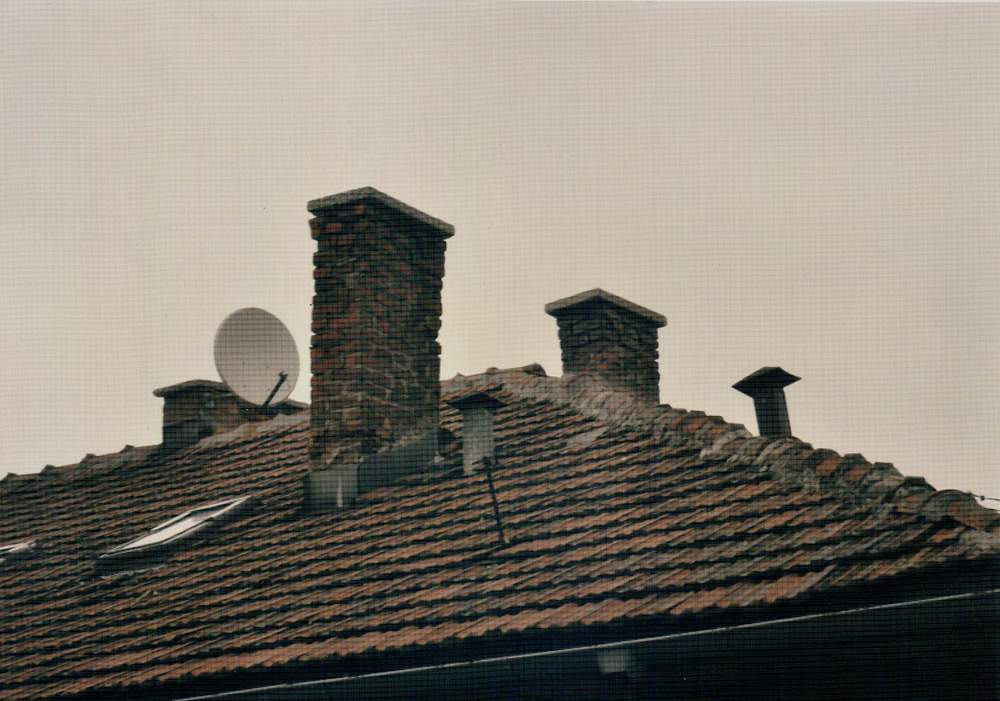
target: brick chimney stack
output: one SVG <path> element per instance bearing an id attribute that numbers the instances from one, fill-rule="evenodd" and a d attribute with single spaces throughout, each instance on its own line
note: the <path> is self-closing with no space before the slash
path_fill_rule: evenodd
<path id="1" fill-rule="evenodd" d="M 153 395 L 164 399 L 161 450 L 171 452 L 195 444 L 205 437 L 231 430 L 244 423 L 267 420 L 278 414 L 293 414 L 305 409 L 306 405 L 290 400 L 273 405 L 266 409 L 249 403 L 228 389 L 223 383 L 205 380 L 191 380 L 154 390 Z"/>
<path id="2" fill-rule="evenodd" d="M 630 393 L 640 401 L 654 405 L 659 403 L 658 329 L 666 325 L 666 317 L 600 289 L 593 289 L 546 305 L 544 310 L 558 321 L 564 373 L 595 373 L 613 388 Z"/>
<path id="3" fill-rule="evenodd" d="M 362 188 L 308 202 L 312 235 L 319 245 L 314 257 L 315 292 L 312 317 L 311 458 L 315 467 L 323 468 L 345 451 L 359 457 L 375 454 L 406 438 L 438 427 L 440 347 L 437 340 L 441 314 L 441 298 L 446 240 L 454 234 L 452 226 L 416 210 L 372 188 Z"/>

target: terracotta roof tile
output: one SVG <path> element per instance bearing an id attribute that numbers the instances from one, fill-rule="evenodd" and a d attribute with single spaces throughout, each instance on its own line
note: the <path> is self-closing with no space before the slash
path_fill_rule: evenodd
<path id="1" fill-rule="evenodd" d="M 449 446 L 445 465 L 367 494 L 357 507 L 338 513 L 308 514 L 301 511 L 301 482 L 308 469 L 308 415 L 298 415 L 217 436 L 167 457 L 143 448 L 125 452 L 129 459 L 102 456 L 31 479 L 6 479 L 0 487 L 0 541 L 33 537 L 41 543 L 39 555 L 0 570 L 0 699 L 42 699 L 304 663 L 349 661 L 362 654 L 447 645 L 490 645 L 493 638 L 638 621 L 694 620 L 712 610 L 755 607 L 828 594 L 949 563 L 969 562 L 997 555 L 997 515 L 959 495 L 935 491 L 884 466 L 787 441 L 760 439 L 715 417 L 664 407 L 642 407 L 584 377 L 548 378 L 532 372 L 500 372 L 451 382 L 444 393 L 478 388 L 501 394 L 506 405 L 497 413 L 497 495 L 510 543 L 499 546 L 484 478 L 460 476 L 460 440 Z M 249 494 L 260 497 L 256 510 L 156 562 L 153 568 L 101 578 L 94 573 L 91 557 L 176 514 L 212 499 Z M 441 424 L 461 435 L 459 415 L 444 405 Z"/>

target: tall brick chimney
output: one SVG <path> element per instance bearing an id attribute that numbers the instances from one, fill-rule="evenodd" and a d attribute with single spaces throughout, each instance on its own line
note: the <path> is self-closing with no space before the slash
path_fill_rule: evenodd
<path id="1" fill-rule="evenodd" d="M 319 248 L 314 256 L 315 297 L 313 302 L 311 364 L 312 371 L 311 458 L 315 468 L 328 468 L 348 454 L 360 458 L 373 455 L 415 435 L 438 429 L 440 347 L 437 340 L 441 314 L 441 297 L 446 239 L 453 235 L 453 227 L 373 189 L 367 187 L 311 201 L 307 207 L 314 216 L 309 225 Z M 356 473 L 335 489 L 348 492 L 343 501 L 350 501 L 360 487 Z"/>
<path id="2" fill-rule="evenodd" d="M 642 402 L 656 405 L 659 401 L 658 329 L 666 325 L 666 317 L 600 289 L 593 289 L 545 305 L 545 311 L 556 319 L 558 323 L 564 373 L 594 372 L 612 387 L 630 393 Z"/>

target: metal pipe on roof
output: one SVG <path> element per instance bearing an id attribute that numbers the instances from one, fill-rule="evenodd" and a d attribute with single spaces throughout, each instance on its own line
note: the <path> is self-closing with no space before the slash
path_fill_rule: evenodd
<path id="1" fill-rule="evenodd" d="M 753 398 L 760 435 L 773 438 L 785 438 L 792 437 L 784 387 L 802 379 L 778 367 L 763 367 L 734 384 L 733 388 Z"/>

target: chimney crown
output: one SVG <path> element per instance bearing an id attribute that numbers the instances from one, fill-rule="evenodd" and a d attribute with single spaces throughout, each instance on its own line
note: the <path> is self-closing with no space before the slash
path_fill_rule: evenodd
<path id="1" fill-rule="evenodd" d="M 330 210 L 334 210 L 348 205 L 361 203 L 367 200 L 378 202 L 385 206 L 439 231 L 443 238 L 451 238 L 454 234 L 454 226 L 431 216 L 372 187 L 367 186 L 352 190 L 312 200 L 308 202 L 307 208 L 310 213 L 319 216 Z"/>
<path id="2" fill-rule="evenodd" d="M 597 375 L 612 388 L 629 393 L 643 403 L 655 404 L 659 403 L 659 378 L 658 329 L 666 325 L 666 317 L 601 289 L 594 289 L 547 304 L 544 311 L 557 319 L 564 373 L 592 373 Z"/>
<path id="3" fill-rule="evenodd" d="M 620 308 L 635 315 L 638 319 L 647 323 L 656 328 L 667 326 L 667 319 L 660 314 L 599 288 L 595 288 L 546 304 L 544 309 L 546 313 L 558 319 L 591 305 L 605 304 Z"/>

